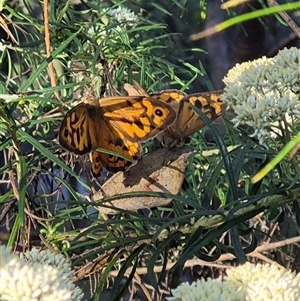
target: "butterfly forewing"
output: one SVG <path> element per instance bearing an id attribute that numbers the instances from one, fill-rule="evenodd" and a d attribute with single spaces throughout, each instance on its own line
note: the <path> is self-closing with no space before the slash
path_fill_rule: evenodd
<path id="1" fill-rule="evenodd" d="M 159 135 L 158 138 L 164 146 L 171 147 L 177 146 L 178 147 L 183 147 L 185 139 L 184 138 L 191 135 L 206 125 L 201 117 L 193 108 L 193 106 L 197 107 L 200 110 L 210 119 L 213 121 L 218 117 L 224 112 L 226 108 L 226 104 L 220 98 L 222 91 L 216 91 L 217 92 L 194 93 L 196 94 L 187 95 L 180 99 L 180 103 L 178 107 L 177 116 L 176 122 L 170 127 Z"/>
<path id="2" fill-rule="evenodd" d="M 226 103 L 221 100 L 220 96 L 222 95 L 223 91 L 213 91 L 215 92 L 198 93 L 192 94 L 187 97 L 187 102 L 188 102 L 193 105 L 200 109 L 203 113 L 207 115 L 207 117 L 213 120 L 218 117 L 225 111 L 226 107 Z"/>
<path id="3" fill-rule="evenodd" d="M 186 137 L 191 135 L 205 126 L 205 123 L 199 114 L 195 111 L 191 105 L 195 106 L 202 112 L 212 121 L 218 117 L 225 111 L 226 107 L 226 103 L 220 100 L 220 97 L 223 91 L 215 91 L 217 92 L 198 93 L 187 96 L 182 102 L 182 107 L 178 119 L 178 130 L 182 135 L 182 137 Z"/>
<path id="4" fill-rule="evenodd" d="M 102 109 L 103 107 L 105 117 L 109 122 L 119 133 L 119 135 L 124 137 L 133 142 L 138 141 L 144 141 L 154 137 L 161 131 L 173 123 L 176 117 L 175 111 L 167 104 L 161 101 L 144 96 L 123 96 L 118 98 L 114 97 L 115 101 L 113 105 L 107 106 L 100 101 Z"/>
<path id="5" fill-rule="evenodd" d="M 150 97 L 161 100 L 171 105 L 178 104 L 178 106 L 181 101 L 181 100 L 187 96 L 187 94 L 179 90 L 171 89 L 169 90 L 164 90 L 159 92 L 155 92 L 150 94 Z"/>

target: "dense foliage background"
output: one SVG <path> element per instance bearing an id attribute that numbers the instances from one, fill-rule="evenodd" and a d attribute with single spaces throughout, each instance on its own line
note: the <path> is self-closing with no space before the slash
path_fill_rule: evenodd
<path id="1" fill-rule="evenodd" d="M 57 132 L 64 112 L 78 103 L 86 91 L 91 89 L 100 96 L 114 95 L 118 91 L 124 94 L 123 85 L 136 80 L 149 92 L 172 88 L 180 89 L 188 93 L 223 89 L 222 77 L 236 64 L 265 55 L 271 57 L 284 47 L 299 46 L 299 27 L 290 28 L 291 23 L 278 13 L 252 19 L 198 40 L 190 40 L 190 35 L 206 30 L 225 20 L 268 7 L 272 1 L 251 1 L 230 10 L 220 9 L 221 1 L 96 1 L 49 1 L 39 2 L 26 0 L 4 3 L 0 15 L 1 32 L 0 37 L 1 69 L 0 94 L 0 194 L 0 241 L 20 252 L 36 246 L 62 253 L 69 258 L 76 273 L 76 280 L 86 293 L 86 297 L 98 301 L 100 295 L 111 300 L 160 300 L 170 294 L 170 289 L 183 281 L 222 275 L 226 266 L 251 261 L 273 261 L 299 272 L 300 261 L 299 244 L 299 174 L 292 166 L 281 171 L 281 166 L 257 184 L 251 184 L 250 177 L 282 148 L 282 144 L 263 147 L 247 135 L 247 128 L 234 129 L 230 123 L 233 112 L 192 136 L 189 143 L 195 151 L 189 162 L 182 191 L 169 206 L 131 212 L 122 212 L 107 219 L 99 213 L 89 198 L 91 191 L 99 189 L 109 175 L 105 174 L 98 181 L 90 177 L 88 156 L 79 158 L 62 149 L 57 140 Z M 151 141 L 145 144 L 145 152 L 153 150 L 159 143 Z M 299 18 L 299 11 L 292 10 L 287 12 L 296 23 Z M 278 1 L 282 4 L 297 1 Z"/>

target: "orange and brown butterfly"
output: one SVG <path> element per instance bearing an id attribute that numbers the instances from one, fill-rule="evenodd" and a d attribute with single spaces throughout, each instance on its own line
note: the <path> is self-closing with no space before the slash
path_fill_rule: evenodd
<path id="1" fill-rule="evenodd" d="M 175 122 L 164 131 L 159 134 L 157 137 L 165 147 L 182 147 L 185 142 L 185 138 L 191 135 L 200 129 L 205 126 L 205 122 L 193 108 L 193 105 L 200 110 L 212 121 L 221 115 L 226 110 L 226 103 L 221 100 L 220 97 L 223 91 L 206 92 L 202 92 L 189 95 L 179 90 L 165 90 L 148 94 L 138 83 L 134 82 L 133 86 L 128 84 L 124 86 L 129 95 L 143 95 L 164 101 L 166 103 L 171 105 L 175 111 L 177 116 Z"/>
<path id="2" fill-rule="evenodd" d="M 59 132 L 59 141 L 62 146 L 68 150 L 76 154 L 81 155 L 91 152 L 91 167 L 92 173 L 96 178 L 100 175 L 103 166 L 110 171 L 115 172 L 124 170 L 140 157 L 141 149 L 140 142 L 147 140 L 154 137 L 173 123 L 176 117 L 175 111 L 166 103 L 157 99 L 147 96 L 137 95 L 139 96 L 116 96 L 99 99 L 93 96 L 87 98 L 86 102 L 82 102 L 67 112 L 61 124 Z M 109 153 L 99 152 L 94 149 L 99 148 L 109 151 Z"/>

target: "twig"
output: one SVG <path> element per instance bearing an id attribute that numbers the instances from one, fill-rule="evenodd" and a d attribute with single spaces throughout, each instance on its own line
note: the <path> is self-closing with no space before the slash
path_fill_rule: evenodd
<path id="1" fill-rule="evenodd" d="M 135 279 L 139 286 L 140 286 L 148 301 L 153 301 L 153 300 L 149 292 L 145 286 L 142 280 L 137 271 L 135 271 L 134 276 Z"/>
<path id="2" fill-rule="evenodd" d="M 259 246 L 254 252 L 247 254 L 247 256 L 255 257 L 263 259 L 267 259 L 260 253 L 279 248 L 284 246 L 293 244 L 300 243 L 300 236 L 288 239 L 282 241 Z M 212 267 L 223 268 L 233 268 L 230 266 L 224 265 L 220 265 L 219 262 L 236 259 L 234 255 L 230 253 L 227 253 L 220 256 L 216 262 L 209 262 L 198 259 L 189 260 L 185 263 L 184 267 L 192 267 L 196 265 L 208 266 Z M 142 268 L 137 268 L 136 271 L 139 275 L 146 274 L 149 272 L 147 266 Z M 156 274 L 162 272 L 163 268 L 162 266 L 157 266 L 153 269 Z M 166 270 L 170 270 L 176 263 L 171 262 L 166 265 Z M 115 277 L 118 275 L 118 271 L 112 271 L 109 273 L 109 277 Z M 128 268 L 124 275 L 129 275 L 132 269 L 133 268 Z"/>
<path id="3" fill-rule="evenodd" d="M 48 4 L 48 0 L 44 0 L 44 21 L 45 35 L 44 40 L 45 38 L 46 51 L 46 55 L 49 60 L 51 57 L 51 47 L 50 38 L 49 23 Z M 48 64 L 48 67 L 51 84 L 51 87 L 56 87 L 57 84 L 56 81 L 53 64 L 52 60 L 50 60 Z M 56 98 L 59 102 L 61 101 L 59 93 L 56 91 L 54 94 Z M 63 109 L 61 105 L 59 105 L 60 110 L 64 115 Z"/>
<path id="4" fill-rule="evenodd" d="M 300 37 L 300 29 L 299 27 L 289 15 L 285 12 L 279 12 L 279 14 L 289 26 L 298 37 L 299 39 Z M 270 5 L 271 6 L 279 6 L 278 2 L 274 0 L 268 0 L 268 2 Z"/>

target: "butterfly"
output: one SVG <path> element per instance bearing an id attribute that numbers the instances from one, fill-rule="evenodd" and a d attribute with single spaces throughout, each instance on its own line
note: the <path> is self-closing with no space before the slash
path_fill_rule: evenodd
<path id="1" fill-rule="evenodd" d="M 140 96 L 116 96 L 99 99 L 92 97 L 88 98 L 88 103 L 82 102 L 67 112 L 62 121 L 59 132 L 59 143 L 66 149 L 76 154 L 81 155 L 91 152 L 91 169 L 93 176 L 98 177 L 104 167 L 108 170 L 113 172 L 124 170 L 140 157 L 141 149 L 140 142 L 147 140 L 154 137 L 173 123 L 176 118 L 176 114 L 172 107 L 162 101 L 146 96 L 138 95 Z M 98 152 L 94 148 L 102 148 L 110 153 Z"/>
<path id="2" fill-rule="evenodd" d="M 212 121 L 221 115 L 226 110 L 226 103 L 221 100 L 220 97 L 223 91 L 206 92 L 202 92 L 188 95 L 182 91 L 176 90 L 165 90 L 148 94 L 138 83 L 134 82 L 133 86 L 128 84 L 124 86 L 129 95 L 143 95 L 163 101 L 168 104 L 170 104 L 175 111 L 177 116 L 175 122 L 164 131 L 159 134 L 156 138 L 166 147 L 183 147 L 186 138 L 205 126 L 205 122 L 193 108 L 193 105 L 200 110 Z"/>

